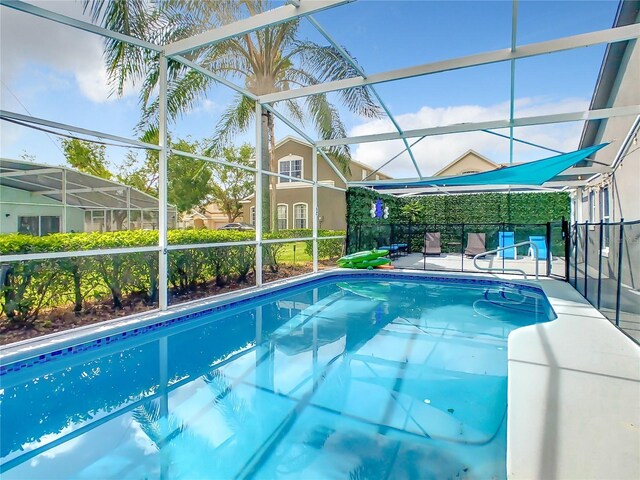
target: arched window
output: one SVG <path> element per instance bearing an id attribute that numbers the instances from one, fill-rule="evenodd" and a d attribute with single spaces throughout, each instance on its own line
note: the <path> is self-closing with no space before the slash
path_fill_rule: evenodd
<path id="1" fill-rule="evenodd" d="M 277 215 L 278 229 L 280 230 L 284 229 L 288 229 L 288 204 L 277 204 Z"/>
<path id="2" fill-rule="evenodd" d="M 308 205 L 305 203 L 297 203 L 293 205 L 294 211 L 294 229 L 305 229 L 309 227 L 307 227 L 308 217 Z"/>

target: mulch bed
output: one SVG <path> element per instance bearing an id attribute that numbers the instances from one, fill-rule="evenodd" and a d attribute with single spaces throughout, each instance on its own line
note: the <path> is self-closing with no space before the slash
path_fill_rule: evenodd
<path id="1" fill-rule="evenodd" d="M 23 340 L 86 325 L 98 323 L 112 319 L 146 311 L 157 308 L 157 304 L 148 304 L 142 294 L 132 294 L 123 299 L 123 309 L 114 310 L 113 301 L 87 302 L 83 311 L 79 312 L 73 312 L 72 307 L 60 307 L 40 312 L 39 316 L 32 324 L 24 326 L 10 325 L 6 318 L 0 318 L 0 346 Z M 221 294 L 255 285 L 254 273 L 249 273 L 247 281 L 242 283 L 232 282 L 222 287 L 217 285 L 213 281 L 199 285 L 196 289 L 186 292 L 171 291 L 169 301 L 171 305 Z M 291 277 L 312 271 L 311 265 L 284 265 L 275 273 L 265 271 L 263 275 L 264 283 Z"/>

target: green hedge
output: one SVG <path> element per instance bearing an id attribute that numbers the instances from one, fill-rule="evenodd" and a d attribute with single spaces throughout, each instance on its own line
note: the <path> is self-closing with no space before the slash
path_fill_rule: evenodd
<path id="1" fill-rule="evenodd" d="M 147 303 L 153 304 L 158 299 L 158 252 L 135 252 L 129 253 L 15 262 L 9 264 L 4 284 L 0 288 L 0 313 L 13 323 L 22 324 L 34 321 L 43 308 L 72 305 L 75 311 L 81 311 L 86 301 L 111 299 L 115 308 L 122 308 L 124 298 L 134 293 L 141 295 Z M 217 285 L 223 286 L 233 281 L 244 282 L 255 267 L 255 245 L 232 245 L 218 248 L 190 248 L 168 251 L 168 285 L 175 293 L 188 292 L 203 283 L 215 280 Z M 158 243 L 158 231 L 121 231 L 117 232 L 54 234 L 42 237 L 17 234 L 0 235 L 0 254 L 4 255 L 152 246 Z M 183 245 L 213 243 L 228 243 L 255 240 L 255 232 L 222 230 L 173 230 L 168 232 L 169 245 Z M 263 246 L 263 265 L 274 273 L 279 269 L 278 253 L 284 244 L 274 243 Z M 286 230 L 265 234 L 265 238 L 298 238 L 311 236 L 311 230 Z M 345 235 L 339 231 L 319 230 L 319 236 Z M 340 239 L 337 244 L 341 253 L 343 243 Z M 334 253 L 321 251 L 328 256 Z M 323 247 L 326 242 L 318 242 Z"/>

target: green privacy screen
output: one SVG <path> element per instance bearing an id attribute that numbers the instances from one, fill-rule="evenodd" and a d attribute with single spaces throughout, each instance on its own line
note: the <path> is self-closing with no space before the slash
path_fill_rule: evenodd
<path id="1" fill-rule="evenodd" d="M 522 164 L 480 173 L 438 178 L 413 182 L 376 184 L 375 189 L 397 188 L 401 186 L 413 187 L 430 186 L 462 186 L 485 185 L 541 185 L 550 180 L 560 173 L 591 155 L 609 143 L 604 143 L 572 152 Z"/>

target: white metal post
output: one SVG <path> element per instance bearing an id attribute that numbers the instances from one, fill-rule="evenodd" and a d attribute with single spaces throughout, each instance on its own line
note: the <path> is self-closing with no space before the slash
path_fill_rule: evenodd
<path id="1" fill-rule="evenodd" d="M 159 145 L 161 148 L 159 152 L 159 183 L 158 187 L 159 191 L 159 221 L 158 225 L 159 235 L 159 245 L 160 249 L 159 256 L 159 306 L 160 310 L 166 310 L 168 306 L 168 280 L 167 237 L 167 142 L 168 138 L 167 133 L 167 59 L 162 52 L 159 57 Z"/>
<path id="2" fill-rule="evenodd" d="M 256 123 L 256 137 L 255 156 L 256 160 L 255 197 L 255 221 L 256 243 L 256 252 L 255 265 L 256 277 L 255 281 L 257 286 L 262 286 L 262 280 L 263 261 L 262 242 L 262 212 L 263 208 L 262 201 L 263 178 L 262 167 L 262 107 L 260 103 L 256 101 L 255 109 Z"/>
<path id="3" fill-rule="evenodd" d="M 312 151 L 312 178 L 313 182 L 312 189 L 312 199 L 313 211 L 312 226 L 313 248 L 313 271 L 318 272 L 318 217 L 319 213 L 318 208 L 318 186 L 317 163 L 317 147 L 313 144 Z"/>
<path id="4" fill-rule="evenodd" d="M 131 230 L 131 187 L 127 187 L 126 192 L 127 212 L 127 230 Z"/>
<path id="5" fill-rule="evenodd" d="M 63 234 L 68 232 L 67 219 L 67 173 L 66 169 L 62 169 L 62 179 L 61 177 L 62 185 L 61 192 L 63 205 L 62 210 L 62 225 L 61 225 Z"/>

